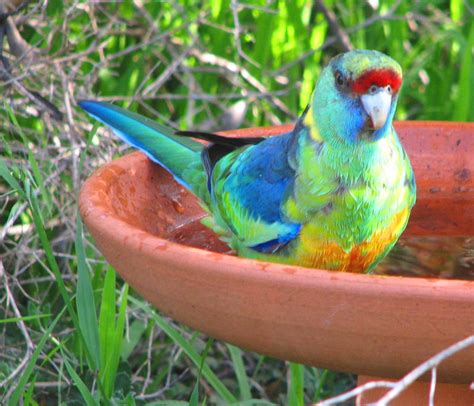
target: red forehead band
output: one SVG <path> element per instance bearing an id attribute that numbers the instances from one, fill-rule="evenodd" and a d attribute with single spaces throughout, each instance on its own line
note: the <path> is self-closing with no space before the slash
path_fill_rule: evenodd
<path id="1" fill-rule="evenodd" d="M 401 76 L 394 71 L 390 69 L 382 69 L 378 70 L 374 69 L 364 73 L 357 80 L 352 83 L 352 90 L 354 93 L 363 94 L 368 92 L 369 88 L 373 85 L 380 87 L 385 87 L 390 84 L 394 93 L 398 92 L 401 85 L 402 80 Z"/>

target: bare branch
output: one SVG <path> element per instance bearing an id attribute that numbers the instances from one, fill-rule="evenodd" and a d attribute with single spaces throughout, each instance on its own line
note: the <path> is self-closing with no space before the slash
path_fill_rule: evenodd
<path id="1" fill-rule="evenodd" d="M 329 28 L 332 34 L 336 36 L 340 49 L 344 52 L 354 49 L 349 37 L 345 31 L 341 27 L 334 12 L 326 7 L 323 0 L 315 0 L 315 6 L 316 10 L 324 14 L 325 17 L 328 22 Z"/>
<path id="2" fill-rule="evenodd" d="M 436 387 L 437 377 L 437 369 L 436 367 L 432 369 L 431 374 L 431 381 L 429 397 L 429 406 L 434 406 L 434 399 Z"/>
<path id="3" fill-rule="evenodd" d="M 16 323 L 25 338 L 26 344 L 26 349 L 25 354 L 22 360 L 14 370 L 10 374 L 7 378 L 0 382 L 0 387 L 4 387 L 23 371 L 31 356 L 34 348 L 34 346 L 27 329 L 25 324 L 23 320 L 21 320 L 22 316 L 16 303 L 15 298 L 10 288 L 7 275 L 3 266 L 3 263 L 0 259 L 0 278 L 3 278 L 7 299 L 15 315 L 20 320 Z"/>
<path id="4" fill-rule="evenodd" d="M 264 85 L 253 76 L 250 73 L 247 69 L 243 68 L 235 63 L 227 60 L 226 59 L 210 53 L 203 53 L 196 49 L 193 49 L 191 53 L 203 62 L 222 67 L 226 69 L 231 72 L 240 74 L 242 78 L 260 92 L 266 94 L 270 94 Z M 290 112 L 284 103 L 283 103 L 277 98 L 273 96 L 268 97 L 272 103 L 283 112 L 294 119 L 294 115 Z"/>
<path id="5" fill-rule="evenodd" d="M 385 406 L 389 404 L 389 402 L 395 398 L 411 384 L 431 369 L 435 368 L 443 361 L 456 353 L 469 347 L 470 346 L 474 345 L 474 335 L 471 335 L 440 352 L 413 370 L 398 382 L 397 385 L 386 394 L 377 402 L 377 406 Z"/>
<path id="6" fill-rule="evenodd" d="M 460 341 L 440 352 L 414 369 L 397 382 L 385 381 L 377 381 L 369 382 L 352 390 L 332 398 L 320 402 L 315 405 L 320 406 L 327 406 L 334 405 L 346 401 L 363 393 L 369 390 L 377 388 L 391 388 L 374 406 L 386 406 L 402 392 L 410 386 L 413 382 L 432 369 L 432 377 L 430 391 L 430 406 L 433 404 L 436 382 L 436 370 L 439 364 L 456 353 L 474 345 L 474 334 Z"/>
<path id="7" fill-rule="evenodd" d="M 325 406 L 336 405 L 342 402 L 346 401 L 359 395 L 367 391 L 378 388 L 394 388 L 396 383 L 389 381 L 373 381 L 357 387 L 349 391 L 342 394 L 323 401 L 317 403 L 316 406 Z"/>
<path id="8" fill-rule="evenodd" d="M 242 31 L 239 18 L 239 11 L 240 5 L 237 0 L 231 0 L 231 7 L 233 16 L 234 24 L 234 28 L 233 32 L 237 51 L 238 55 L 242 58 L 256 67 L 261 68 L 259 64 L 252 59 L 243 51 L 241 43 L 241 39 L 240 39 Z"/>
<path id="9" fill-rule="evenodd" d="M 173 61 L 158 78 L 156 81 L 155 81 L 143 91 L 143 95 L 148 95 L 155 92 L 160 89 L 163 84 L 168 80 L 179 67 L 183 61 L 192 50 L 196 41 L 196 38 L 194 38 L 191 44 L 176 58 Z"/>

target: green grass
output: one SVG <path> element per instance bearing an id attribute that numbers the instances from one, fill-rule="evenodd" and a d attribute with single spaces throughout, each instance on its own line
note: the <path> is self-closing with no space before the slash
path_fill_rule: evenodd
<path id="1" fill-rule="evenodd" d="M 93 127 L 75 103 L 84 97 L 111 100 L 174 127 L 213 130 L 227 128 L 234 103 L 245 102 L 246 111 L 241 117 L 233 116 L 232 125 L 242 127 L 290 122 L 306 106 L 322 66 L 340 50 L 323 15 L 316 12 L 312 2 L 301 0 L 254 1 L 242 3 L 235 14 L 229 0 L 198 3 L 191 0 L 149 1 L 138 7 L 131 1 L 97 3 L 50 0 L 45 8 L 29 6 L 18 29 L 34 55 L 19 61 L 5 41 L 4 53 L 10 62 L 13 81 L 0 79 L 2 98 L 0 115 L 0 259 L 7 275 L 0 283 L 9 286 L 11 297 L 0 294 L 0 383 L 0 404 L 52 404 L 151 405 L 220 404 L 259 405 L 280 404 L 303 405 L 338 394 L 355 384 L 353 376 L 280 361 L 213 340 L 172 321 L 149 306 L 116 275 L 97 250 L 77 216 L 77 198 L 81 183 L 94 169 L 124 152 L 124 147 L 99 126 Z M 378 10 L 354 0 L 326 1 L 354 46 L 385 51 L 402 64 L 405 80 L 396 118 L 474 121 L 473 66 L 474 18 L 463 0 L 413 2 L 402 0 L 395 11 L 390 0 L 381 0 Z M 52 104 L 64 114 L 62 120 L 54 119 Z M 19 373 L 10 378 L 20 364 Z"/>

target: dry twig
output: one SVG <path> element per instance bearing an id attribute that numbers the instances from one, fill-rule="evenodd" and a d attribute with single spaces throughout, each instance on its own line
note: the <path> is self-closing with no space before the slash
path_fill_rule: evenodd
<path id="1" fill-rule="evenodd" d="M 10 288 L 8 279 L 7 275 L 3 266 L 3 263 L 0 259 L 0 278 L 3 278 L 4 286 L 6 292 L 7 298 L 7 303 L 9 303 L 15 315 L 15 317 L 19 319 L 17 325 L 25 339 L 26 343 L 26 350 L 24 356 L 22 360 L 15 369 L 11 372 L 7 378 L 0 382 L 0 387 L 5 387 L 9 383 L 17 376 L 22 372 L 29 360 L 33 351 L 34 347 L 33 343 L 28 332 L 28 330 L 23 320 L 21 320 L 22 316 L 16 303 L 15 298 Z"/>
<path id="2" fill-rule="evenodd" d="M 222 67 L 233 73 L 237 73 L 252 86 L 261 93 L 271 95 L 271 93 L 266 89 L 264 85 L 253 76 L 252 76 L 248 70 L 234 63 L 216 55 L 207 52 L 203 53 L 196 49 L 192 49 L 191 54 L 197 57 L 201 62 Z M 291 118 L 295 117 L 288 109 L 285 104 L 280 101 L 277 97 L 269 96 L 271 103 Z"/>
<path id="3" fill-rule="evenodd" d="M 315 6 L 316 10 L 323 13 L 325 17 L 328 22 L 329 28 L 333 35 L 337 38 L 337 42 L 342 52 L 346 52 L 354 49 L 352 44 L 348 35 L 340 25 L 334 12 L 326 7 L 323 0 L 315 0 Z"/>

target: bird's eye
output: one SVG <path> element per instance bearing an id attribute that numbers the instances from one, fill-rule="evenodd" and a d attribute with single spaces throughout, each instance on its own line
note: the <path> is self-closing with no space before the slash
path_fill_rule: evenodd
<path id="1" fill-rule="evenodd" d="M 389 85 L 388 84 L 386 88 L 388 93 L 391 94 L 392 94 L 393 91 L 391 86 Z"/>
<path id="2" fill-rule="evenodd" d="M 346 82 L 346 81 L 343 76 L 341 72 L 337 71 L 335 74 L 335 76 L 336 84 L 340 87 L 344 86 Z"/>
<path id="3" fill-rule="evenodd" d="M 376 85 L 371 85 L 369 89 L 369 94 L 375 94 L 377 92 L 378 88 Z"/>

